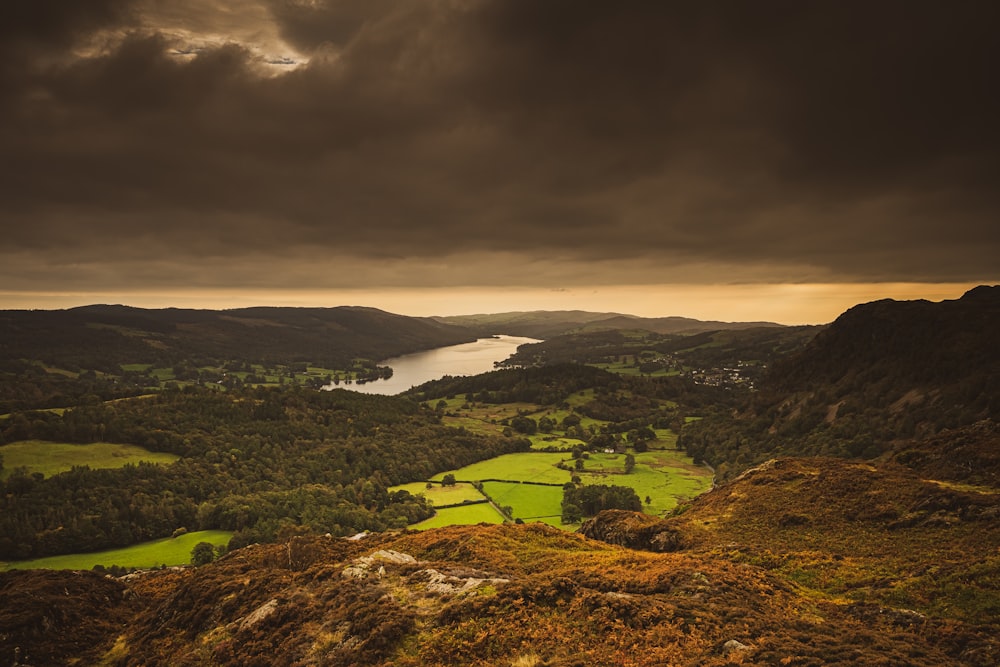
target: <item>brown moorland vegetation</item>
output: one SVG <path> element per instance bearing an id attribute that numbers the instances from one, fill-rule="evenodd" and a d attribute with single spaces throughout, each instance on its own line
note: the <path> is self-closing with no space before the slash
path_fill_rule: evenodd
<path id="1" fill-rule="evenodd" d="M 53 580 L 84 583 L 88 591 L 73 590 L 73 615 L 58 611 L 64 597 L 59 584 L 40 585 L 39 572 L 3 574 L 1 610 L 30 595 L 40 613 L 17 626 L 2 623 L 0 655 L 46 655 L 52 665 L 80 655 L 102 655 L 104 665 L 727 665 L 731 664 L 844 665 L 995 665 L 1000 658 L 997 575 L 1000 540 L 997 494 L 950 489 L 898 467 L 825 459 L 783 459 L 761 466 L 696 500 L 686 511 L 664 522 L 619 511 L 600 516 L 590 530 L 631 540 L 675 538 L 669 553 L 632 549 L 537 524 L 460 526 L 426 531 L 376 535 L 357 541 L 326 537 L 295 537 L 284 543 L 246 547 L 204 567 L 150 572 L 115 580 L 74 573 L 48 573 Z M 51 642 L 39 629 L 48 627 L 90 643 L 88 649 Z"/>

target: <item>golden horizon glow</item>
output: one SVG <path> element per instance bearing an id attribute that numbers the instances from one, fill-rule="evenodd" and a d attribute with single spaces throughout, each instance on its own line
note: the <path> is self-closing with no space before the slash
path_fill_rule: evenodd
<path id="1" fill-rule="evenodd" d="M 323 289 L 312 290 L 204 289 L 95 291 L 0 291 L 0 308 L 52 310 L 95 304 L 119 304 L 145 308 L 189 308 L 218 310 L 258 306 L 318 307 L 367 306 L 407 316 L 442 316 L 541 310 L 579 310 L 622 313 L 644 317 L 682 316 L 703 320 L 740 321 L 767 321 L 790 325 L 828 323 L 854 305 L 886 298 L 901 300 L 925 299 L 932 301 L 956 299 L 979 283 L 891 283 L 738 284 L 734 285 L 608 285 L 559 288 L 513 288 L 491 287 Z"/>

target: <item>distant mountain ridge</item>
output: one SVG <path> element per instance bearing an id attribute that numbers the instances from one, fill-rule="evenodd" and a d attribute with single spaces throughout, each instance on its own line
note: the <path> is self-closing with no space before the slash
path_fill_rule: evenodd
<path id="1" fill-rule="evenodd" d="M 56 365 L 73 365 L 76 358 L 100 356 L 106 366 L 143 362 L 165 364 L 196 357 L 237 358 L 269 362 L 308 361 L 348 366 L 354 358 L 377 360 L 421 350 L 473 341 L 477 337 L 471 330 L 425 318 L 408 317 L 366 307 L 346 306 L 325 308 L 256 307 L 227 310 L 147 309 L 116 305 L 94 305 L 64 310 L 46 311 L 0 310 L 0 361 L 12 359 L 37 359 Z"/>
<path id="2" fill-rule="evenodd" d="M 432 318 L 439 322 L 466 327 L 484 334 L 502 334 L 546 338 L 564 334 L 608 330 L 640 329 L 662 334 L 675 333 L 691 334 L 709 331 L 784 326 L 773 322 L 736 322 L 706 321 L 677 316 L 650 318 L 618 313 L 605 313 L 575 310 L 563 311 L 516 311 L 503 313 L 437 317 Z"/>

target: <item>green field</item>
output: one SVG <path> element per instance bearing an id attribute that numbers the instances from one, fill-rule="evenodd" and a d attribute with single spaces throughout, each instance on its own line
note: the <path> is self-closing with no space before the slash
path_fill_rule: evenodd
<path id="1" fill-rule="evenodd" d="M 675 432 L 668 428 L 664 429 L 653 429 L 656 436 L 656 440 L 650 442 L 650 446 L 654 448 L 667 449 L 676 449 L 678 436 Z"/>
<path id="2" fill-rule="evenodd" d="M 190 563 L 191 551 L 198 542 L 208 542 L 214 545 L 226 545 L 232 537 L 233 533 L 225 531 L 200 531 L 185 534 L 175 538 L 168 538 L 140 544 L 125 548 L 84 554 L 72 554 L 6 563 L 0 563 L 0 570 L 25 569 L 53 569 L 88 570 L 97 565 L 108 567 L 115 565 L 126 568 L 151 568 L 163 565 L 181 565 Z"/>
<path id="3" fill-rule="evenodd" d="M 179 457 L 173 454 L 158 452 L 151 452 L 140 446 L 109 443 L 76 444 L 66 443 L 58 443 L 35 440 L 27 440 L 0 446 L 0 454 L 3 458 L 4 469 L 0 471 L 0 480 L 8 477 L 14 469 L 24 467 L 29 474 L 37 472 L 47 477 L 69 470 L 75 466 L 88 466 L 92 468 L 116 468 L 142 461 L 159 464 L 167 464 L 175 462 Z"/>
<path id="4" fill-rule="evenodd" d="M 426 488 L 426 482 L 413 482 L 388 488 L 389 492 L 405 490 L 414 495 L 422 495 L 436 507 L 460 503 L 467 500 L 482 500 L 483 496 L 477 489 L 470 484 L 460 483 L 450 486 L 445 486 L 435 483 L 430 489 Z"/>
<path id="5" fill-rule="evenodd" d="M 451 471 L 458 480 L 471 481 L 494 479 L 544 482 L 562 484 L 570 481 L 570 473 L 555 466 L 568 457 L 563 453 L 538 453 L 523 453 L 507 454 L 473 464 L 457 470 Z M 431 479 L 440 480 L 446 473 L 440 473 Z"/>
<path id="6" fill-rule="evenodd" d="M 702 466 L 697 466 L 681 451 L 667 449 L 635 454 L 636 465 L 631 473 L 624 473 L 625 454 L 592 453 L 585 461 L 583 471 L 578 472 L 582 483 L 627 486 L 634 489 L 643 503 L 643 510 L 648 514 L 661 516 L 673 510 L 677 505 L 710 489 L 713 480 L 711 471 Z M 572 472 L 554 467 L 561 461 L 571 464 L 568 455 L 559 453 L 528 452 L 504 455 L 450 472 L 458 479 L 470 481 L 497 479 L 513 482 L 530 481 L 563 484 L 570 481 Z M 553 516 L 557 518 L 541 520 L 556 526 L 562 525 L 556 516 L 561 514 L 562 488 L 517 483 L 483 482 L 484 489 L 498 505 L 513 507 L 513 517 L 529 520 L 533 517 Z M 446 525 L 447 515 L 438 514 L 435 525 Z M 396 487 L 415 491 L 410 486 Z M 446 472 L 433 477 L 440 480 Z M 476 524 L 477 519 L 462 522 Z M 419 492 L 421 487 L 418 483 L 414 488 Z M 651 502 L 645 503 L 647 496 Z"/>
<path id="7" fill-rule="evenodd" d="M 644 513 L 661 516 L 669 512 L 686 499 L 690 499 L 710 489 L 712 485 L 712 473 L 702 466 L 696 466 L 681 452 L 667 450 L 635 454 L 636 466 L 630 474 L 624 474 L 624 455 L 608 454 L 592 454 L 581 477 L 583 484 L 598 484 L 628 486 L 634 489 L 642 502 Z M 651 498 L 651 503 L 645 504 L 646 497 Z"/>
<path id="8" fill-rule="evenodd" d="M 563 491 L 562 487 L 498 482 L 485 482 L 483 486 L 486 493 L 500 506 L 508 506 L 513 508 L 513 517 L 522 519 L 526 521 L 541 521 L 556 526 L 561 526 L 561 507 Z"/>
<path id="9" fill-rule="evenodd" d="M 569 450 L 578 445 L 586 447 L 586 443 L 576 438 L 569 438 L 552 434 L 546 434 L 542 433 L 529 436 L 532 445 L 532 449 L 539 450 L 543 450 L 549 447 L 554 447 L 565 450 Z"/>
<path id="10" fill-rule="evenodd" d="M 489 502 L 472 505 L 438 510 L 435 516 L 424 521 L 408 526 L 409 529 L 423 530 L 453 525 L 469 525 L 481 523 L 503 523 L 504 518 Z"/>

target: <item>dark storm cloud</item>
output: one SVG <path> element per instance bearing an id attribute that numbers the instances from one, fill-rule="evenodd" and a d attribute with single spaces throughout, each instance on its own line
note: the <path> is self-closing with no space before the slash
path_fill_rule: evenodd
<path id="1" fill-rule="evenodd" d="M 78 281 L 219 284 L 253 280 L 253 268 L 268 260 L 284 277 L 257 278 L 277 282 L 472 283 L 500 278 L 514 283 L 716 280 L 976 280 L 996 278 L 1000 250 L 998 96 L 991 70 L 1000 59 L 993 31 L 999 13 L 993 2 L 757 2 L 646 3 L 469 1 L 245 0 L 241 2 L 45 1 L 0 8 L 3 173 L 0 252 L 6 260 L 8 285 L 59 284 L 61 271 Z M 292 267 L 320 267 L 327 257 L 364 270 L 301 273 Z"/>

